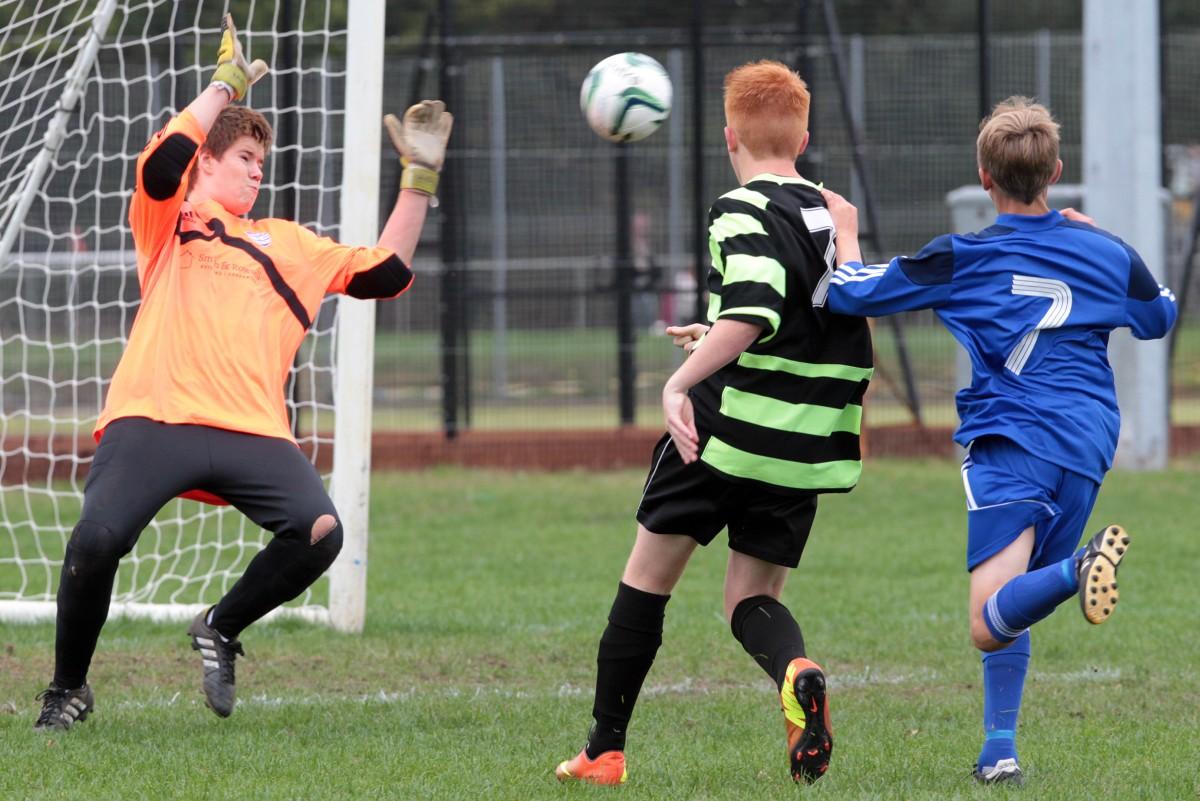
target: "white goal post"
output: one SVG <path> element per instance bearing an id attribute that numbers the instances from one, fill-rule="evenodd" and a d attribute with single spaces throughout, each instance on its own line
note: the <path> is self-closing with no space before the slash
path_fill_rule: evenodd
<path id="1" fill-rule="evenodd" d="M 138 305 L 136 261 L 126 215 L 137 155 L 150 135 L 198 94 L 211 76 L 226 2 L 159 0 L 26 0 L 0 6 L 0 118 L 6 121 L 0 132 L 0 621 L 53 619 L 59 567 L 78 513 L 93 445 L 91 432 Z M 349 244 L 373 244 L 377 238 L 384 15 L 384 0 L 352 0 L 346 19 L 336 18 L 330 4 L 313 0 L 248 0 L 235 6 L 248 18 L 235 20 L 249 57 L 267 59 L 273 70 L 251 90 L 247 103 L 267 115 L 277 140 L 266 165 L 265 190 L 251 215 L 290 218 Z M 296 439 L 326 477 L 344 525 L 344 549 L 326 578 L 277 613 L 359 632 L 365 616 L 374 302 L 328 298 L 297 356 L 286 391 Z M 270 537 L 235 511 L 176 499 L 146 529 L 133 553 L 123 560 L 114 587 L 112 614 L 182 621 L 222 596 Z"/>

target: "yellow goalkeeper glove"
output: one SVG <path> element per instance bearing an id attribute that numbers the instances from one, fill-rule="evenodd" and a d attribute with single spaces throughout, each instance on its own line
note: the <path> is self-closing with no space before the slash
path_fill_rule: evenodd
<path id="1" fill-rule="evenodd" d="M 243 98 L 251 85 L 268 73 L 269 67 L 261 58 L 248 64 L 243 53 L 231 15 L 227 14 L 224 19 L 221 43 L 217 58 L 218 65 L 210 83 L 223 87 L 229 94 L 231 100 L 236 101 Z"/>
<path id="2" fill-rule="evenodd" d="M 392 114 L 385 115 L 384 123 L 403 167 L 400 185 L 402 189 L 411 189 L 431 196 L 436 194 L 441 169 L 454 120 L 441 100 L 424 100 L 405 111 L 403 124 Z"/>

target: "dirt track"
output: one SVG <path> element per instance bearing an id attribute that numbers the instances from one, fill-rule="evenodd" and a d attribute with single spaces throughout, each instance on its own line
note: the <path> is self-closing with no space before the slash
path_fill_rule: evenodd
<path id="1" fill-rule="evenodd" d="M 373 439 L 372 468 L 379 470 L 412 470 L 447 465 L 526 470 L 609 469 L 647 466 L 652 448 L 662 431 L 648 428 L 601 429 L 468 431 L 451 440 L 438 432 L 377 432 Z M 5 439 L 0 457 L 0 482 L 7 484 L 44 484 L 48 479 L 67 480 L 78 465 L 77 481 L 86 473 L 86 465 L 79 462 L 90 458 L 95 448 L 90 438 L 55 437 L 30 437 L 24 448 L 19 438 Z M 893 426 L 868 429 L 866 439 L 869 456 L 903 457 L 951 457 L 955 453 L 949 428 L 919 428 L 915 426 Z M 1172 457 L 1190 456 L 1200 451 L 1200 426 L 1176 426 L 1172 431 Z M 324 447 L 318 457 L 318 467 L 324 471 L 331 466 L 332 448 Z"/>

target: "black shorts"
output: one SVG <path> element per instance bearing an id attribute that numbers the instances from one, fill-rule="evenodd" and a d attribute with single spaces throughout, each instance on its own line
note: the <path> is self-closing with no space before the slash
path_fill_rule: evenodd
<path id="1" fill-rule="evenodd" d="M 646 529 L 659 534 L 684 534 L 704 545 L 709 544 L 722 529 L 728 527 L 730 549 L 775 564 L 795 568 L 800 560 L 814 520 L 818 495 L 774 493 L 755 484 L 732 481 L 721 477 L 698 461 L 685 466 L 669 436 L 665 434 L 655 447 L 643 495 L 637 511 L 637 519 Z"/>

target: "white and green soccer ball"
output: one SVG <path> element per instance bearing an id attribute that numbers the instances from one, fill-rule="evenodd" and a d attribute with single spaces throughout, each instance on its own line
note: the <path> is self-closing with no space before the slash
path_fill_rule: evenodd
<path id="1" fill-rule="evenodd" d="M 590 127 L 603 138 L 616 142 L 625 142 L 641 140 L 653 133 L 669 115 L 672 98 L 672 85 L 668 73 L 655 59 L 640 53 L 626 52 L 609 56 L 594 66 L 583 82 L 580 99 L 581 107 Z"/>

